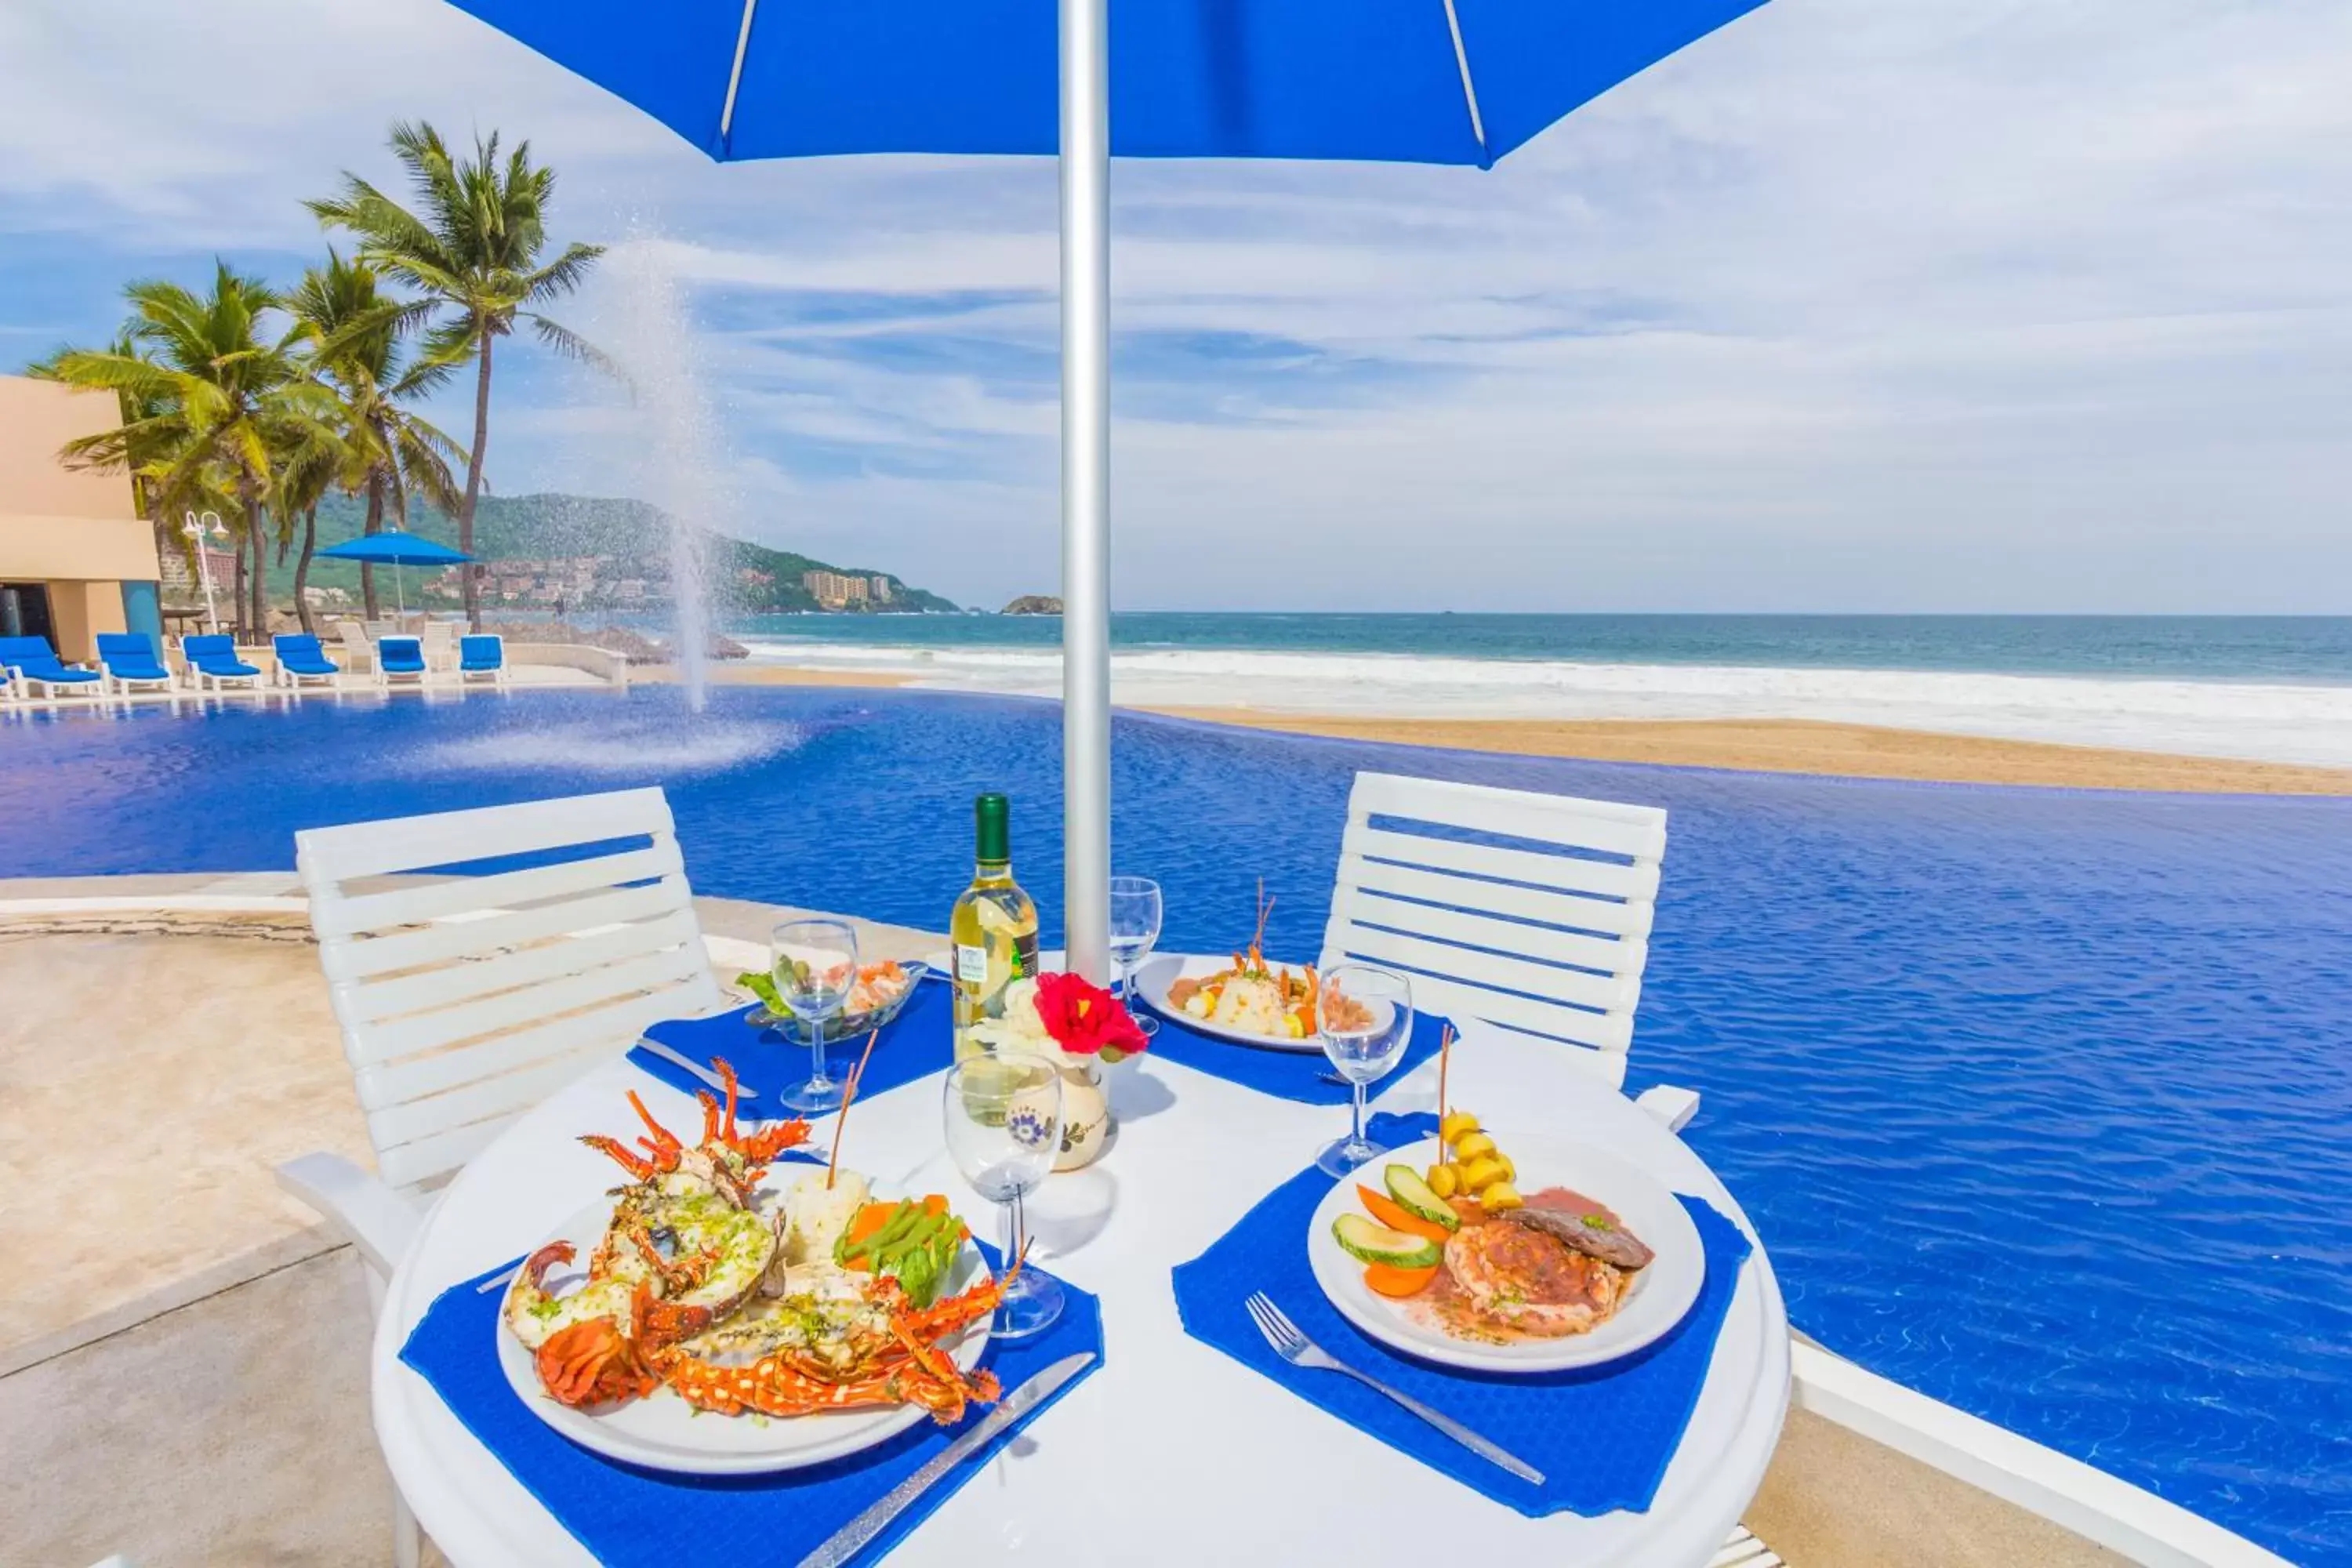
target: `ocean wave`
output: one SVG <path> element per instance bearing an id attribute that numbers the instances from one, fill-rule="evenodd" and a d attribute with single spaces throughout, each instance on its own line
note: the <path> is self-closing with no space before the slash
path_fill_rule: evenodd
<path id="1" fill-rule="evenodd" d="M 2352 687 L 1916 670 L 1665 664 L 1617 664 L 1419 655 L 1142 647 L 1113 650 L 1114 700 L 1139 707 L 1245 707 L 1265 711 L 1365 717 L 1495 719 L 1804 719 L 2007 738 L 2352 767 Z M 767 662 L 901 674 L 921 687 L 1051 696 L 1060 689 L 1058 649 L 852 644 L 747 637 L 753 658 Z"/>

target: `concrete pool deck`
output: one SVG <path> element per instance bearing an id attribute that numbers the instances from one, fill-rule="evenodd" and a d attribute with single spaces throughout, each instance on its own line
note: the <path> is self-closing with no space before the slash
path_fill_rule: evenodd
<path id="1" fill-rule="evenodd" d="M 355 1261 L 274 1187 L 271 1164 L 310 1147 L 338 1148 L 365 1163 L 368 1145 L 299 907 L 240 913 L 198 902 L 288 899 L 298 890 L 289 873 L 0 881 L 0 1166 L 23 1213 L 75 1213 L 73 1233 L 0 1231 L 0 1467 L 14 1482 L 0 1508 L 0 1562 L 78 1566 L 121 1550 L 145 1568 L 196 1564 L 342 1564 L 383 1560 L 391 1495 L 368 1425 L 366 1304 Z M 2126 1561 L 2021 1510 L 1822 1418 L 1797 1409 L 1747 1522 L 1796 1568 L 1980 1568 L 2024 1563 L 2067 1568 Z M 792 910 L 735 900 L 696 900 L 707 934 L 752 942 Z M 859 922 L 877 955 L 912 957 L 937 946 L 935 935 Z M 143 994 L 169 1002 L 142 1009 L 124 1003 Z"/>

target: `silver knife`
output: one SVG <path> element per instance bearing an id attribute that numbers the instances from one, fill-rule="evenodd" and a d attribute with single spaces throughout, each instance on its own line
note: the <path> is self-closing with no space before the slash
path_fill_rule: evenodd
<path id="1" fill-rule="evenodd" d="M 719 1076 L 707 1068 L 649 1036 L 639 1037 L 633 1048 L 647 1052 L 687 1072 L 713 1089 L 724 1092 L 725 1084 Z M 738 1081 L 736 1091 L 739 1100 L 751 1100 L 759 1098 L 758 1091 Z"/>
<path id="2" fill-rule="evenodd" d="M 1000 1401 L 980 1422 L 803 1559 L 797 1568 L 837 1568 L 887 1528 L 897 1516 L 936 1483 L 1097 1360 L 1095 1352 L 1086 1352 L 1066 1357 L 1038 1373 Z"/>

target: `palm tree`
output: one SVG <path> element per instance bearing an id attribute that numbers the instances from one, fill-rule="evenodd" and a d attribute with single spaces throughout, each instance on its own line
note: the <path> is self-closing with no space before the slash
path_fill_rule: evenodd
<path id="1" fill-rule="evenodd" d="M 541 263 L 555 174 L 530 163 L 529 142 L 520 142 L 501 163 L 497 134 L 477 142 L 471 161 L 457 160 L 431 125 L 401 122 L 391 131 L 390 148 L 407 173 L 417 207 L 415 213 L 348 172 L 341 195 L 307 204 L 324 225 L 347 228 L 361 239 L 359 258 L 424 295 L 436 319 L 424 344 L 425 358 L 456 365 L 472 358 L 477 368 L 473 432 L 458 525 L 458 547 L 470 554 L 487 447 L 494 342 L 527 321 L 542 343 L 568 356 L 610 369 L 603 353 L 535 308 L 574 291 L 604 247 L 574 242 L 551 261 Z M 474 630 L 481 626 L 477 583 L 469 572 L 464 577 L 464 604 Z"/>
<path id="2" fill-rule="evenodd" d="M 154 527 L 159 552 L 167 549 L 186 558 L 193 571 L 193 542 L 164 515 L 152 471 L 169 458 L 165 444 L 152 421 L 169 411 L 168 401 L 153 395 L 139 395 L 127 389 L 116 389 L 121 423 L 127 429 L 136 426 L 146 433 L 131 442 L 120 468 L 129 473 L 135 510 Z M 142 348 L 127 325 L 118 332 L 108 352 L 127 358 L 146 358 Z M 37 378 L 63 381 L 57 361 L 66 351 L 61 349 L 56 356 L 26 365 L 25 374 Z"/>
<path id="3" fill-rule="evenodd" d="M 72 384 L 114 391 L 142 415 L 119 428 L 70 441 L 59 455 L 71 466 L 135 473 L 146 481 L 156 517 L 228 497 L 241 520 L 235 590 L 240 629 L 250 636 L 268 630 L 264 514 L 288 458 L 334 439 L 322 417 L 324 392 L 307 377 L 298 326 L 272 336 L 265 319 L 283 310 L 280 300 L 259 279 L 238 274 L 220 261 L 208 296 L 166 281 L 134 282 L 124 292 L 133 310 L 123 341 L 106 350 L 64 350 L 44 363 L 45 373 Z"/>
<path id="4" fill-rule="evenodd" d="M 461 503 L 449 464 L 467 454 L 446 434 L 404 405 L 439 386 L 456 368 L 449 360 L 407 354 L 401 342 L 402 331 L 418 321 L 429 306 L 392 300 L 379 291 L 377 271 L 363 260 L 346 260 L 331 248 L 326 265 L 309 269 L 288 304 L 308 337 L 312 370 L 332 392 L 341 461 L 335 473 L 298 488 L 304 520 L 303 553 L 296 574 L 297 598 L 301 596 L 315 541 L 315 504 L 331 486 L 367 499 L 364 533 L 380 532 L 388 500 L 399 524 L 406 526 L 408 497 L 414 492 L 445 513 L 457 513 Z M 379 613 L 373 567 L 362 565 L 364 613 L 373 620 Z"/>

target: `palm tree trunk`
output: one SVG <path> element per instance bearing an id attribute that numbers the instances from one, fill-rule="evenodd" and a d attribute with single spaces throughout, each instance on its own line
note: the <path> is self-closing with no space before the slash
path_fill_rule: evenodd
<path id="1" fill-rule="evenodd" d="M 248 592 L 247 587 L 247 546 L 250 536 L 248 531 L 240 531 L 234 541 L 235 563 L 233 587 L 233 629 L 239 640 L 247 640 Z"/>
<path id="2" fill-rule="evenodd" d="M 246 506 L 247 532 L 252 542 L 252 636 L 256 642 L 266 639 L 268 634 L 266 543 L 262 531 L 263 517 L 258 495 L 248 497 Z"/>
<path id="3" fill-rule="evenodd" d="M 367 536 L 381 532 L 383 510 L 383 476 L 380 469 L 370 473 L 368 487 L 368 505 L 363 531 Z M 381 619 L 376 584 L 372 564 L 362 563 L 361 570 L 364 617 L 371 621 Z"/>
<path id="4" fill-rule="evenodd" d="M 469 453 L 467 485 L 459 523 L 458 549 L 469 556 L 473 553 L 476 510 L 486 452 L 494 335 L 485 324 L 480 333 L 478 361 L 478 384 L 473 437 Z M 477 577 L 470 563 L 461 567 L 464 605 L 471 631 L 480 633 L 482 626 Z"/>
<path id="5" fill-rule="evenodd" d="M 310 606 L 307 597 L 307 582 L 316 545 L 316 509 L 314 505 L 305 510 L 301 548 L 293 580 L 296 611 L 305 634 L 317 635 Z"/>

